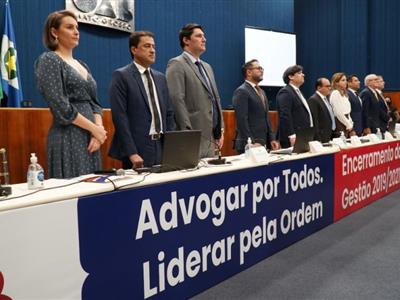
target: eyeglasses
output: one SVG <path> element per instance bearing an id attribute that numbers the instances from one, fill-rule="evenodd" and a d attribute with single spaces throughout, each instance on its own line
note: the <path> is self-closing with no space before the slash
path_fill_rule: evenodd
<path id="1" fill-rule="evenodd" d="M 263 71 L 264 69 L 264 68 L 260 66 L 256 67 L 249 68 L 249 70 L 258 69 L 256 70 Z"/>

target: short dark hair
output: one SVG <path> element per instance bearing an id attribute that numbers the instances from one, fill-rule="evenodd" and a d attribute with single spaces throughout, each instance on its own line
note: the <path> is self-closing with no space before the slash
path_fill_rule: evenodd
<path id="1" fill-rule="evenodd" d="M 252 66 L 254 62 L 258 62 L 258 60 L 257 59 L 253 59 L 249 61 L 242 65 L 242 69 L 241 67 L 243 77 L 246 78 L 247 73 L 247 69 L 248 71 Z"/>
<path id="2" fill-rule="evenodd" d="M 318 88 L 323 86 L 323 79 L 326 79 L 324 78 L 318 78 L 316 81 L 315 86 L 315 90 L 319 89 Z"/>
<path id="3" fill-rule="evenodd" d="M 49 14 L 45 22 L 43 33 L 43 42 L 45 46 L 49 49 L 53 51 L 57 49 L 58 45 L 58 41 L 51 33 L 51 29 L 53 28 L 58 30 L 60 26 L 63 18 L 67 17 L 71 17 L 75 19 L 77 22 L 77 18 L 76 16 L 73 12 L 66 10 L 62 10 L 60 11 L 56 11 Z"/>
<path id="4" fill-rule="evenodd" d="M 353 80 L 354 76 L 355 77 L 359 78 L 358 77 L 356 74 L 352 74 L 348 76 L 347 75 L 347 80 L 348 82 Z"/>
<path id="5" fill-rule="evenodd" d="M 289 76 L 292 76 L 297 73 L 301 71 L 303 71 L 303 67 L 300 65 L 294 65 L 289 67 L 285 70 L 285 71 L 283 75 L 283 82 L 284 80 L 285 84 L 289 84 Z"/>
<path id="6" fill-rule="evenodd" d="M 203 31 L 204 34 L 204 31 L 201 25 L 196 23 L 189 23 L 182 27 L 179 33 L 179 40 L 181 48 L 184 49 L 185 44 L 184 44 L 183 40 L 185 37 L 189 39 L 193 33 L 194 29 L 198 28 L 199 29 Z"/>
<path id="7" fill-rule="evenodd" d="M 132 55 L 131 48 L 133 47 L 137 47 L 139 44 L 141 38 L 145 36 L 152 37 L 150 38 L 154 38 L 154 34 L 152 32 L 148 31 L 135 31 L 131 33 L 129 37 L 129 51 L 131 55 L 132 59 L 133 57 L 133 53 Z"/>

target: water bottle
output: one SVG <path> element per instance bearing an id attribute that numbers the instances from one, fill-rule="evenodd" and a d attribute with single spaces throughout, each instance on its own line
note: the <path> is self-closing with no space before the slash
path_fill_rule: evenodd
<path id="1" fill-rule="evenodd" d="M 381 139 L 382 141 L 382 134 L 380 128 L 377 128 L 376 131 L 376 135 L 380 141 Z"/>
<path id="2" fill-rule="evenodd" d="M 347 142 L 346 140 L 346 137 L 343 131 L 340 132 L 340 137 L 344 144 L 345 146 Z"/>
<path id="3" fill-rule="evenodd" d="M 42 167 L 38 164 L 38 160 L 35 153 L 31 153 L 30 162 L 30 166 L 29 164 L 27 175 L 27 179 L 28 189 L 39 189 L 44 187 L 44 172 Z"/>
<path id="4" fill-rule="evenodd" d="M 246 158 L 250 158 L 250 149 L 252 146 L 252 141 L 250 137 L 248 137 L 246 146 L 245 147 L 245 156 Z"/>
<path id="5" fill-rule="evenodd" d="M 3 172 L 0 172 L 0 177 L 2 176 L 4 179 L 3 184 L 1 180 L 0 181 L 0 185 L 2 184 L 6 186 L 7 186 L 10 184 L 9 177 L 8 165 L 7 158 L 6 149 L 4 148 L 0 148 L 0 152 L 1 156 L 0 157 L 0 161 L 3 167 Z"/>

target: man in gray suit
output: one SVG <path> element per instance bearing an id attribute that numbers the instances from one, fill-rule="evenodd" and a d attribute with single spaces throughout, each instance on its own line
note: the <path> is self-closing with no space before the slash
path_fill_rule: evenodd
<path id="1" fill-rule="evenodd" d="M 200 24 L 186 24 L 180 31 L 179 36 L 180 43 L 183 53 L 169 61 L 166 72 L 167 82 L 173 107 L 175 112 L 176 125 L 179 130 L 202 130 L 202 135 L 200 157 L 211 157 L 215 156 L 215 150 L 221 148 L 223 143 L 223 121 L 220 100 L 213 71 L 210 65 L 199 59 L 206 49 L 206 41 L 204 32 Z"/>
<path id="2" fill-rule="evenodd" d="M 237 125 L 235 144 L 235 148 L 239 153 L 243 153 L 248 138 L 250 138 L 255 145 L 262 145 L 275 150 L 279 148 L 279 144 L 275 138 L 268 115 L 269 109 L 268 100 L 265 93 L 258 84 L 263 80 L 263 69 L 257 60 L 253 59 L 245 63 L 242 67 L 242 73 L 246 81 L 235 90 L 232 101 L 235 110 Z"/>

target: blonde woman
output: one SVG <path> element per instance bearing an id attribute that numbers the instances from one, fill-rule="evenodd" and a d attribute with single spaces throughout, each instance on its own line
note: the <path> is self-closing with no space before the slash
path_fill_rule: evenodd
<path id="1" fill-rule="evenodd" d="M 53 117 L 53 123 L 48 133 L 47 148 L 49 178 L 69 178 L 91 173 L 101 168 L 101 161 L 99 148 L 108 135 L 102 124 L 102 109 L 97 99 L 96 92 L 96 83 L 90 73 L 86 64 L 73 57 L 73 49 L 79 45 L 79 35 L 77 19 L 72 12 L 64 10 L 51 13 L 46 20 L 43 36 L 45 44 L 49 50 L 40 56 L 35 63 L 35 72 L 38 89 L 48 104 Z"/>
<path id="2" fill-rule="evenodd" d="M 347 84 L 346 74 L 341 72 L 334 74 L 331 79 L 332 87 L 332 91 L 330 97 L 330 102 L 335 116 L 336 128 L 336 135 L 340 134 L 341 131 L 344 132 L 345 136 L 348 137 L 352 135 L 355 135 L 355 131 L 353 129 L 354 124 L 352 119 L 350 115 L 351 111 L 351 105 L 349 101 L 348 96 L 346 92 Z"/>

